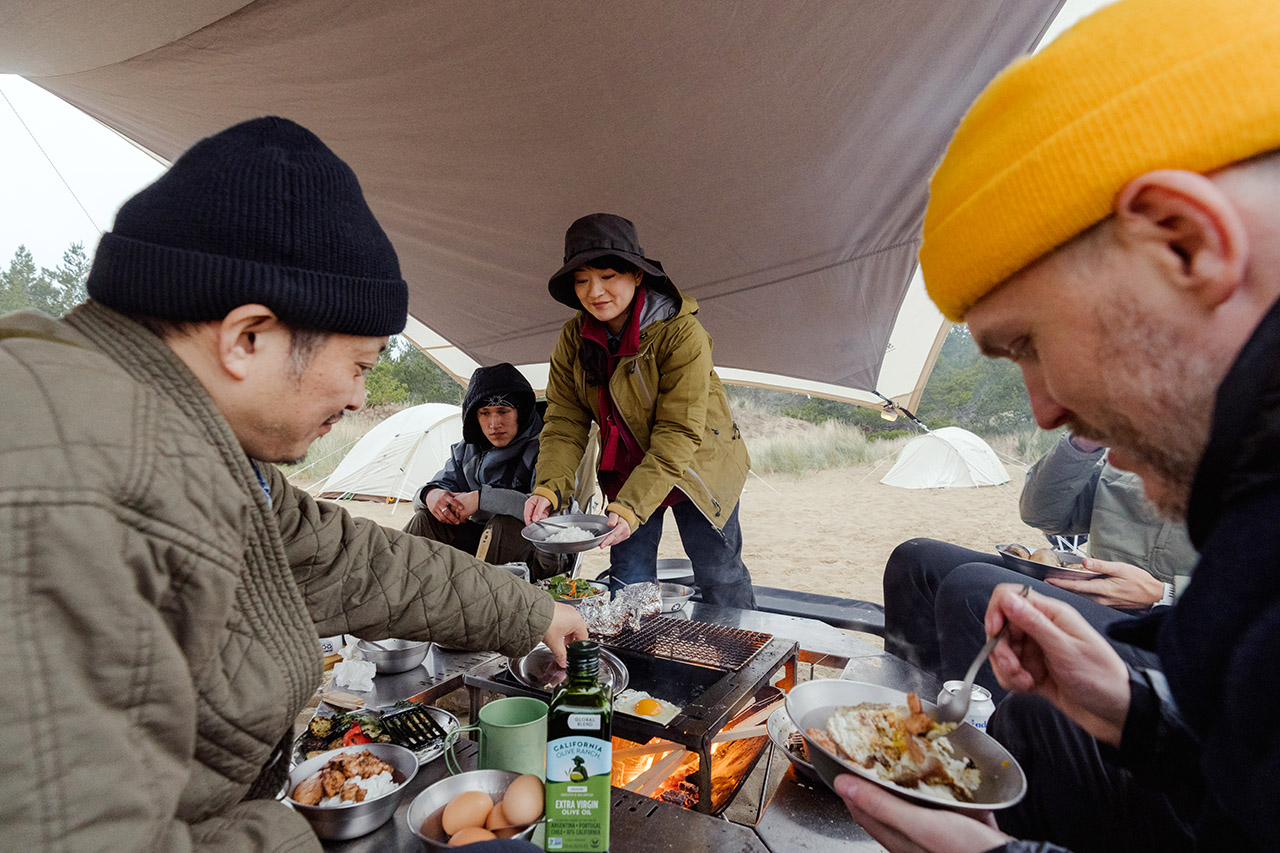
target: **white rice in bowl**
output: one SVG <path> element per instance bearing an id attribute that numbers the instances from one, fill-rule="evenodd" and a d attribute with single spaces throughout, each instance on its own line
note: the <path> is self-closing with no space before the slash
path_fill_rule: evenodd
<path id="1" fill-rule="evenodd" d="M 579 527 L 567 527 L 562 529 L 558 529 L 554 532 L 546 537 L 543 541 L 547 543 L 567 543 L 584 541 L 596 538 L 596 534 Z"/>
<path id="2" fill-rule="evenodd" d="M 390 793 L 398 788 L 399 784 L 393 781 L 392 773 L 388 771 L 383 771 L 374 776 L 368 777 L 355 777 L 349 778 L 348 783 L 357 785 L 366 791 L 365 799 L 360 802 L 367 802 Z M 322 807 L 332 807 L 355 804 L 355 800 L 343 800 L 340 791 L 333 796 L 321 800 L 318 805 Z"/>

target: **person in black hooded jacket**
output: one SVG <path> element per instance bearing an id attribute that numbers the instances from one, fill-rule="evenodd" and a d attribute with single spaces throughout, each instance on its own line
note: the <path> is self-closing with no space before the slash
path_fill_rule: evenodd
<path id="1" fill-rule="evenodd" d="M 469 382 L 463 405 L 463 440 L 453 445 L 450 458 L 442 470 L 414 494 L 415 513 L 403 530 L 474 553 L 486 528 L 492 532 L 486 560 L 492 563 L 525 562 L 535 580 L 556 572 L 555 562 L 544 559 L 521 534 L 524 504 L 532 490 L 543 422 L 531 384 L 512 364 L 502 363 L 476 369 Z"/>

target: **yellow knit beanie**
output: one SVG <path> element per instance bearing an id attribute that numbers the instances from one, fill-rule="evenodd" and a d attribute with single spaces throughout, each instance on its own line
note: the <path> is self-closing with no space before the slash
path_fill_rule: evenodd
<path id="1" fill-rule="evenodd" d="M 1280 1 L 1270 0 L 1122 0 L 1077 23 L 1035 56 L 1016 61 L 995 79 L 968 110 L 932 179 L 920 258 L 928 293 L 947 318 L 958 323 L 976 301 L 1011 275 L 1109 215 L 1117 193 L 1132 179 L 1155 169 L 1170 168 L 1206 173 L 1280 147 Z"/>

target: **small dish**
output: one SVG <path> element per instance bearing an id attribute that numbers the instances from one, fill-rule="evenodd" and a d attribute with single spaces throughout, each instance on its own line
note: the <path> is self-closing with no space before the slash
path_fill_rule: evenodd
<path id="1" fill-rule="evenodd" d="M 1105 574 L 1084 569 L 1082 565 L 1083 557 L 1070 551 L 1054 551 L 1060 562 L 1066 565 L 1053 566 L 1017 556 L 1008 552 L 1009 545 L 997 545 L 996 550 L 1008 568 L 1039 580 L 1051 578 L 1089 580 L 1106 577 Z"/>
<path id="2" fill-rule="evenodd" d="M 357 647 L 366 660 L 373 663 L 378 674 L 392 674 L 406 672 L 420 666 L 429 652 L 431 644 L 427 642 L 396 639 L 386 639 L 377 641 L 380 645 L 375 645 L 363 639 L 357 641 Z"/>
<path id="3" fill-rule="evenodd" d="M 660 587 L 662 613 L 672 613 L 682 610 L 695 592 L 693 587 L 675 583 L 661 582 Z"/>
<path id="4" fill-rule="evenodd" d="M 556 661 L 549 648 L 544 644 L 540 644 L 525 656 L 508 659 L 508 668 L 513 678 L 527 687 L 550 692 L 566 678 L 566 671 Z M 600 648 L 600 660 L 599 679 L 600 683 L 611 688 L 615 696 L 625 690 L 629 682 L 629 672 L 625 664 L 606 648 Z"/>

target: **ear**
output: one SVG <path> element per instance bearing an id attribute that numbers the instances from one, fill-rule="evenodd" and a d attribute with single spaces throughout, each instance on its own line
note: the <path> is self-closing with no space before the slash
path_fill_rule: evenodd
<path id="1" fill-rule="evenodd" d="M 1116 198 L 1115 215 L 1120 238 L 1131 245 L 1148 247 L 1171 282 L 1187 290 L 1208 307 L 1215 307 L 1230 298 L 1244 279 L 1248 254 L 1248 239 L 1243 220 L 1230 198 L 1209 178 L 1193 172 L 1173 170 L 1160 170 L 1147 173 L 1131 181 Z"/>
<path id="2" fill-rule="evenodd" d="M 290 346 L 289 331 L 269 308 L 257 304 L 241 305 L 232 310 L 217 325 L 217 354 L 219 363 L 228 375 L 237 380 L 243 380 L 249 375 L 255 364 L 263 360 L 263 356 L 272 354 L 282 343 L 286 347 Z"/>

